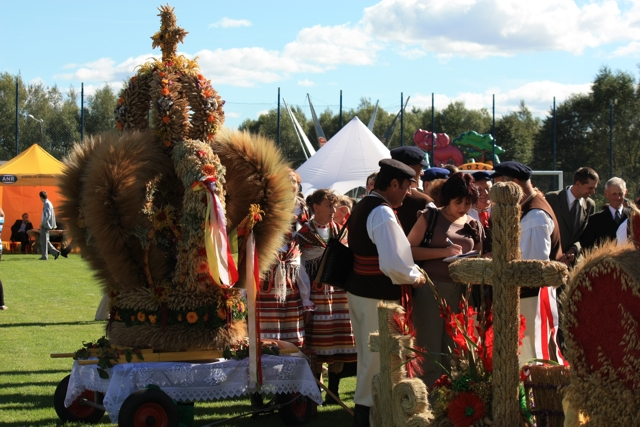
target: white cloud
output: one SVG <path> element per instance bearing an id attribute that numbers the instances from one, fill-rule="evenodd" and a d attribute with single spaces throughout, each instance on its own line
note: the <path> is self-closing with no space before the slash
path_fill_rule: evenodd
<path id="1" fill-rule="evenodd" d="M 209 28 L 228 28 L 245 27 L 249 27 L 252 25 L 251 21 L 243 19 L 237 20 L 239 19 L 232 19 L 227 17 L 223 17 L 222 19 L 216 22 L 209 25 Z"/>
<path id="2" fill-rule="evenodd" d="M 54 79 L 71 80 L 76 80 L 86 82 L 105 82 L 109 83 L 122 81 L 134 74 L 134 69 L 151 58 L 156 57 L 160 55 L 144 54 L 136 57 L 131 57 L 117 65 L 115 60 L 108 58 L 101 58 L 95 61 L 70 68 L 78 68 L 70 73 L 57 74 L 53 76 Z"/>
<path id="3" fill-rule="evenodd" d="M 433 97 L 436 110 L 443 109 L 453 102 L 458 101 L 463 101 L 468 109 L 476 109 L 485 108 L 491 111 L 493 99 L 495 93 L 496 113 L 497 117 L 519 109 L 520 100 L 524 100 L 526 105 L 534 115 L 541 116 L 546 115 L 552 107 L 554 95 L 558 104 L 574 94 L 587 93 L 591 90 L 592 83 L 578 84 L 565 84 L 548 81 L 540 81 L 527 83 L 517 88 L 503 92 L 498 88 L 491 89 L 481 93 L 467 92 L 461 92 L 453 96 L 437 94 Z M 411 96 L 411 101 L 409 107 L 431 108 L 431 95 L 423 95 L 418 93 Z"/>
<path id="4" fill-rule="evenodd" d="M 240 118 L 241 116 L 241 114 L 240 113 L 225 111 L 225 116 L 229 118 Z"/>
<path id="5" fill-rule="evenodd" d="M 414 60 L 414 59 L 418 59 L 425 56 L 427 54 L 424 50 L 418 49 L 402 49 L 397 53 L 401 56 L 407 59 Z"/>
<path id="6" fill-rule="evenodd" d="M 303 80 L 299 80 L 297 84 L 300 86 L 306 87 L 310 87 L 315 86 L 315 84 L 314 82 L 307 79 Z"/>
<path id="7" fill-rule="evenodd" d="M 551 51 L 565 51 L 580 55 L 586 48 L 598 47 L 614 42 L 640 40 L 640 27 L 637 22 L 637 17 L 640 13 L 640 2 L 634 2 L 627 10 L 621 10 L 616 0 L 596 0 L 580 6 L 573 0 L 541 0 L 533 1 L 511 0 L 383 0 L 379 3 L 365 10 L 361 24 L 368 34 L 382 40 L 408 45 L 420 45 L 422 49 L 441 55 L 457 55 L 481 58 L 488 56 L 507 56 L 522 52 Z"/>
<path id="8" fill-rule="evenodd" d="M 283 51 L 283 56 L 294 58 L 298 60 L 318 63 L 330 67 L 342 64 L 357 65 L 373 65 L 376 58 L 376 52 L 382 48 L 372 37 L 359 28 L 345 24 L 331 27 L 317 25 L 313 27 L 304 29 L 299 32 L 295 41 L 287 44 Z"/>
<path id="9" fill-rule="evenodd" d="M 634 41 L 624 46 L 617 48 L 613 53 L 612 51 L 611 57 L 636 56 L 640 55 L 640 41 Z"/>
<path id="10" fill-rule="evenodd" d="M 269 113 L 270 110 L 261 110 L 256 113 L 256 117 L 260 117 L 261 115 L 265 115 Z"/>
<path id="11" fill-rule="evenodd" d="M 72 69 L 77 67 L 77 64 L 75 63 L 72 63 L 65 65 L 61 68 L 66 69 Z"/>

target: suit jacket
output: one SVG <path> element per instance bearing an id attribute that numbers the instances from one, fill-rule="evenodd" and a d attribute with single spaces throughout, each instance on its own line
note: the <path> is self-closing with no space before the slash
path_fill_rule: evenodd
<path id="1" fill-rule="evenodd" d="M 11 230 L 11 241 L 16 241 L 20 240 L 17 235 L 19 231 L 23 221 L 20 219 L 15 221 L 14 225 L 12 225 Z M 25 232 L 29 230 L 33 229 L 33 224 L 32 226 L 31 220 L 30 222 L 26 224 Z"/>
<path id="2" fill-rule="evenodd" d="M 607 239 L 616 240 L 616 233 L 619 226 L 615 221 L 607 204 L 605 205 L 602 210 L 594 214 L 590 217 L 586 228 L 580 240 L 583 250 L 591 248 L 600 244 Z M 630 216 L 630 212 L 629 208 L 623 208 L 622 211 L 621 223 Z"/>
<path id="3" fill-rule="evenodd" d="M 580 254 L 582 247 L 580 241 L 581 237 L 588 225 L 589 217 L 595 213 L 596 207 L 595 202 L 589 198 L 585 198 L 586 206 L 586 211 L 583 207 L 580 212 L 580 217 L 578 223 L 578 227 L 574 229 L 574 220 L 571 216 L 566 195 L 570 188 L 568 187 L 562 190 L 546 193 L 545 197 L 552 208 L 557 219 L 561 235 L 561 245 L 564 254 L 571 247 L 575 246 L 577 250 L 577 254 Z"/>

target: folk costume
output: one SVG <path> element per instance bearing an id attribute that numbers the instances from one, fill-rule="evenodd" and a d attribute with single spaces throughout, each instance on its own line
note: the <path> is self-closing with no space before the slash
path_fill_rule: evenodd
<path id="1" fill-rule="evenodd" d="M 401 284 L 414 284 L 421 276 L 413 261 L 410 245 L 396 216 L 388 202 L 374 190 L 355 206 L 350 219 L 348 240 L 350 248 L 354 254 L 354 268 L 347 281 L 349 306 L 349 311 L 354 331 L 358 355 L 357 384 L 354 399 L 357 417 L 359 407 L 367 409 L 374 405 L 371 387 L 373 376 L 381 371 L 379 353 L 372 353 L 368 347 L 369 334 L 378 330 L 377 305 L 381 299 L 396 302 L 401 298 Z"/>
<path id="2" fill-rule="evenodd" d="M 257 306 L 260 311 L 260 339 L 265 340 L 280 340 L 289 342 L 299 347 L 304 346 L 304 311 L 312 310 L 313 305 L 309 298 L 310 289 L 307 281 L 302 280 L 300 258 L 301 252 L 298 244 L 294 237 L 295 230 L 301 227 L 307 216 L 306 204 L 302 198 L 296 196 L 296 206 L 293 213 L 294 220 L 290 231 L 286 232 L 284 245 L 278 250 L 276 262 L 272 264 L 261 280 Z"/>
<path id="3" fill-rule="evenodd" d="M 339 236 L 339 228 L 333 221 L 324 226 L 316 223 L 314 219 L 310 219 L 296 234 L 296 239 L 302 252 L 301 261 L 306 274 L 302 274 L 302 280 L 310 284 L 310 301 L 314 306 L 314 310 L 310 324 L 306 326 L 306 333 L 305 338 L 306 346 L 317 351 L 317 359 L 319 363 L 352 362 L 357 360 L 356 348 L 350 319 L 346 291 L 314 281 L 323 254 L 330 237 Z M 342 242 L 346 243 L 346 235 Z"/>

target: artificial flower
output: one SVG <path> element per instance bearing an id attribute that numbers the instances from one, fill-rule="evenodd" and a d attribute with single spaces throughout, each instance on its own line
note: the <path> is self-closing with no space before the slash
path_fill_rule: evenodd
<path id="1" fill-rule="evenodd" d="M 209 318 L 209 314 L 208 313 L 205 313 L 204 317 L 203 315 L 203 321 L 206 322 L 207 322 Z"/>
<path id="2" fill-rule="evenodd" d="M 218 311 L 218 317 L 221 319 L 226 319 L 226 312 L 223 308 L 219 308 Z"/>
<path id="3" fill-rule="evenodd" d="M 169 89 L 165 87 L 166 88 L 162 88 L 161 93 L 164 97 L 165 96 L 169 95 Z"/>
<path id="4" fill-rule="evenodd" d="M 141 312 L 138 312 L 137 314 L 137 318 L 140 322 L 144 322 L 146 320 L 146 316 L 145 313 Z"/>
<path id="5" fill-rule="evenodd" d="M 449 420 L 452 422 L 455 427 L 469 427 L 478 420 L 482 419 L 485 415 L 486 408 L 481 399 L 474 392 L 464 392 L 458 394 L 450 403 L 447 411 Z"/>
<path id="6" fill-rule="evenodd" d="M 195 323 L 198 319 L 198 315 L 194 312 L 188 312 L 186 316 L 186 320 L 191 324 Z"/>
<path id="7" fill-rule="evenodd" d="M 210 123 L 211 123 L 215 121 L 215 117 L 214 115 L 210 115 L 207 117 L 207 121 Z"/>
<path id="8" fill-rule="evenodd" d="M 170 121 L 170 117 L 168 116 L 164 116 L 162 119 L 163 123 L 168 124 Z"/>
<path id="9" fill-rule="evenodd" d="M 171 144 L 171 141 L 167 140 L 165 142 L 164 140 L 164 145 L 167 147 L 171 146 L 172 142 Z"/>
<path id="10" fill-rule="evenodd" d="M 157 316 L 155 315 L 148 315 L 148 320 L 149 318 L 150 323 L 155 324 L 157 321 Z"/>
<path id="11" fill-rule="evenodd" d="M 207 164 L 202 167 L 202 172 L 207 176 L 215 176 L 217 171 L 216 170 L 215 166 L 208 164 Z"/>

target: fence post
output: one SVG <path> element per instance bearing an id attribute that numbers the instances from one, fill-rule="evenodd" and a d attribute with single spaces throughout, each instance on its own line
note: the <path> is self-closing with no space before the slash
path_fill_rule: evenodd
<path id="1" fill-rule="evenodd" d="M 19 153 L 19 88 L 18 77 L 16 77 L 15 90 L 15 106 L 16 110 L 15 117 L 15 143 L 16 157 Z"/>
<path id="2" fill-rule="evenodd" d="M 280 118 L 281 114 L 280 107 L 280 87 L 278 87 L 277 109 L 277 146 L 280 146 L 281 132 L 281 127 Z"/>
<path id="3" fill-rule="evenodd" d="M 401 121 L 401 138 L 400 145 L 403 146 L 404 146 L 404 107 L 403 94 L 401 91 L 401 105 L 400 103 L 401 109 L 401 113 L 400 117 Z"/>
<path id="4" fill-rule="evenodd" d="M 81 142 L 85 141 L 84 140 L 84 86 L 82 81 L 81 86 L 81 125 L 80 129 L 81 137 Z"/>

